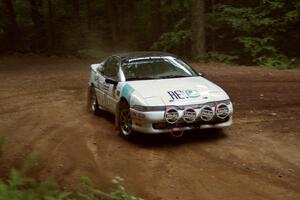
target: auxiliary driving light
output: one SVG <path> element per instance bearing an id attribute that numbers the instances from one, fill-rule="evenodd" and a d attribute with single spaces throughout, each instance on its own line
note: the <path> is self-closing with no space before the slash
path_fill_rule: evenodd
<path id="1" fill-rule="evenodd" d="M 204 121 L 211 121 L 213 118 L 215 113 L 214 112 L 213 108 L 207 105 L 205 105 L 205 107 L 204 105 L 200 111 L 200 118 Z"/>
<path id="2" fill-rule="evenodd" d="M 221 103 L 217 105 L 216 108 L 216 114 L 218 118 L 223 119 L 225 119 L 228 115 L 229 117 L 230 111 L 227 105 L 223 103 Z"/>
<path id="3" fill-rule="evenodd" d="M 170 107 L 172 108 L 167 108 L 165 112 L 165 119 L 168 123 L 173 124 L 177 122 L 179 118 L 179 114 L 176 108 Z"/>
<path id="4" fill-rule="evenodd" d="M 194 109 L 190 108 L 186 108 L 184 111 L 183 116 L 183 120 L 188 123 L 192 123 L 195 122 L 195 121 L 197 117 L 196 111 Z"/>

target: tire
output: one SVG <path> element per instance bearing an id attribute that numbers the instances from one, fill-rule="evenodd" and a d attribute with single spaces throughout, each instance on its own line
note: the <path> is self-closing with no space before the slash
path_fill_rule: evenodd
<path id="1" fill-rule="evenodd" d="M 131 140 L 136 137 L 136 133 L 133 129 L 132 131 L 132 120 L 131 118 L 129 106 L 127 102 L 122 102 L 120 106 L 119 113 L 119 120 L 118 118 L 119 126 L 119 133 L 121 136 L 122 137 L 127 140 Z"/>
<path id="2" fill-rule="evenodd" d="M 96 89 L 92 86 L 89 87 L 88 101 L 88 105 L 89 109 L 93 114 L 98 116 L 99 115 L 101 114 L 101 110 L 99 109 L 99 105 L 97 99 L 95 90 Z"/>

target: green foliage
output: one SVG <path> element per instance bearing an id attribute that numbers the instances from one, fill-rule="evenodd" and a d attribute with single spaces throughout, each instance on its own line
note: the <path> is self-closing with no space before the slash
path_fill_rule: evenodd
<path id="1" fill-rule="evenodd" d="M 62 200 L 67 198 L 72 193 L 60 191 L 57 185 L 51 179 L 47 179 L 41 182 L 38 182 L 34 179 L 26 177 L 19 171 L 12 169 L 8 180 L 4 181 L 0 180 L 0 200 L 42 200 L 40 199 L 49 200 Z"/>
<path id="2" fill-rule="evenodd" d="M 215 17 L 217 17 L 219 21 L 227 24 L 231 27 L 236 31 L 240 31 L 251 34 L 258 33 L 263 33 L 270 34 L 273 32 L 279 32 L 285 29 L 285 26 L 298 20 L 299 10 L 296 6 L 299 4 L 299 0 L 294 3 L 289 3 L 282 0 L 263 0 L 260 4 L 256 4 L 256 6 L 242 7 L 237 7 L 230 5 L 226 5 L 220 4 L 216 6 L 216 12 Z M 275 28 L 272 30 L 267 30 L 270 28 Z"/>
<path id="3" fill-rule="evenodd" d="M 115 184 L 116 189 L 110 192 L 105 192 L 93 186 L 91 180 L 87 177 L 83 176 L 81 179 L 81 186 L 75 191 L 66 191 L 61 189 L 52 178 L 47 178 L 42 181 L 38 181 L 25 175 L 32 170 L 37 164 L 39 160 L 39 155 L 31 155 L 25 162 L 21 170 L 12 169 L 8 178 L 5 180 L 0 179 L 0 200 L 97 200 L 101 199 L 114 200 L 144 200 L 136 196 L 132 193 L 126 190 L 122 184 L 124 180 L 119 177 L 115 177 L 112 181 L 113 184 Z M 4 137 L 0 134 L 0 148 L 4 141 Z"/>
<path id="4" fill-rule="evenodd" d="M 229 38 L 235 48 L 239 48 L 240 45 L 243 51 L 235 51 L 240 54 L 240 58 L 249 57 L 252 63 L 264 66 L 271 66 L 279 68 L 290 68 L 296 66 L 296 58 L 291 58 L 281 51 L 285 48 L 289 48 L 289 46 L 284 46 L 289 39 L 281 36 L 288 30 L 292 30 L 290 28 L 299 23 L 300 1 L 298 0 L 291 2 L 280 0 L 264 0 L 259 3 L 249 3 L 248 1 L 243 4 L 235 4 L 239 6 L 219 4 L 215 8 L 215 13 L 208 18 L 218 27 L 217 30 L 224 30 L 228 29 L 232 31 L 224 32 L 223 39 Z M 300 37 L 295 33 L 290 31 L 289 33 L 293 37 Z M 293 50 L 290 54 L 295 55 Z"/>
<path id="5" fill-rule="evenodd" d="M 279 54 L 274 54 L 271 56 L 267 56 L 263 55 L 263 56 L 257 58 L 255 61 L 257 63 L 261 66 L 274 67 L 278 68 L 279 69 L 285 69 L 296 68 L 300 68 L 300 63 L 299 59 L 293 58 L 291 59 L 283 55 Z"/>
<path id="6" fill-rule="evenodd" d="M 0 200 L 76 200 L 97 200 L 101 199 L 114 200 L 143 200 L 130 192 L 126 190 L 122 184 L 123 183 L 123 179 L 119 177 L 115 177 L 112 181 L 115 185 L 116 189 L 110 192 L 105 192 L 93 186 L 91 180 L 87 177 L 83 176 L 81 179 L 81 186 L 75 191 L 66 191 L 61 189 L 52 178 L 46 178 L 42 181 L 37 181 L 36 179 L 26 176 L 37 164 L 39 160 L 39 156 L 35 155 L 31 155 L 25 162 L 21 170 L 12 169 L 8 178 L 5 180 L 0 179 Z"/>
<path id="7" fill-rule="evenodd" d="M 288 57 L 279 53 L 277 49 L 269 43 L 275 40 L 271 37 L 262 38 L 252 37 L 238 37 L 239 41 L 244 45 L 245 51 L 250 53 L 253 59 L 253 62 L 261 66 L 275 67 L 281 69 L 285 69 L 295 67 L 297 66 L 296 60 L 298 59 L 294 58 L 290 59 Z"/>
<path id="8" fill-rule="evenodd" d="M 100 199 L 123 200 L 142 200 L 126 190 L 122 185 L 123 179 L 119 177 L 117 177 L 112 180 L 116 187 L 115 191 L 109 192 L 104 192 L 92 186 L 91 180 L 87 177 L 81 177 L 82 185 L 77 191 L 65 191 L 59 188 L 57 184 L 51 178 L 47 178 L 43 181 L 40 182 L 32 178 L 25 177 L 25 171 L 23 170 L 19 171 L 15 169 L 12 169 L 9 177 L 6 181 L 0 180 L 0 200 L 76 200 L 96 200 Z"/>
<path id="9" fill-rule="evenodd" d="M 168 14 L 172 14 L 172 15 L 177 12 L 177 13 L 180 12 L 187 10 L 190 8 L 190 1 L 188 0 L 161 0 L 161 8 L 163 13 Z"/>
<path id="10" fill-rule="evenodd" d="M 161 12 L 163 16 L 163 23 L 165 24 L 165 28 L 164 32 L 160 35 L 159 39 L 153 43 L 150 49 L 153 50 L 166 51 L 175 53 L 184 56 L 188 56 L 190 49 L 191 30 L 190 29 L 190 14 L 191 0 L 161 0 Z"/>
<path id="11" fill-rule="evenodd" d="M 192 24 L 193 0 L 136 0 L 124 1 L 110 0 L 88 1 L 84 0 L 72 1 L 39 0 L 36 8 L 27 0 L 0 0 L 0 51 L 29 53 L 30 52 L 63 55 L 74 54 L 81 58 L 102 58 L 114 51 L 148 50 L 148 49 L 168 51 L 188 58 L 191 54 L 191 28 Z M 206 1 L 205 12 L 205 24 L 206 46 L 207 54 L 204 59 L 220 62 L 246 64 L 254 64 L 287 68 L 296 66 L 299 59 L 300 43 L 300 0 L 289 1 L 285 0 L 262 0 L 258 1 L 248 0 L 220 0 L 216 1 Z M 13 10 L 8 12 L 9 7 L 6 2 L 12 2 Z"/>
<path id="12" fill-rule="evenodd" d="M 261 55 L 264 54 L 272 54 L 276 53 L 276 49 L 270 44 L 269 43 L 274 40 L 272 37 L 261 38 L 255 37 L 238 37 L 237 39 L 242 43 L 246 51 L 250 53 L 252 57 L 256 58 L 256 57 Z"/>
<path id="13" fill-rule="evenodd" d="M 119 200 L 144 200 L 141 198 L 137 197 L 133 194 L 132 193 L 127 191 L 122 184 L 124 180 L 123 179 L 119 177 L 115 177 L 112 181 L 116 186 L 115 190 L 111 192 L 104 192 L 100 190 L 93 187 L 91 182 L 89 178 L 87 177 L 82 177 L 82 181 L 83 185 L 81 189 L 75 194 L 79 197 L 84 200 L 90 200 L 97 199 L 97 197 L 102 197 L 106 199 Z"/>
<path id="14" fill-rule="evenodd" d="M 180 31 L 173 32 L 169 32 L 162 34 L 158 41 L 153 44 L 152 49 L 157 50 L 169 51 L 171 52 L 175 50 L 179 47 L 181 47 L 185 45 L 190 39 L 190 30 L 178 30 Z"/>
<path id="15" fill-rule="evenodd" d="M 235 61 L 239 59 L 239 57 L 235 55 L 224 54 L 219 52 L 209 52 L 200 60 L 203 60 L 207 62 L 213 62 L 222 63 L 231 64 L 235 63 Z"/>

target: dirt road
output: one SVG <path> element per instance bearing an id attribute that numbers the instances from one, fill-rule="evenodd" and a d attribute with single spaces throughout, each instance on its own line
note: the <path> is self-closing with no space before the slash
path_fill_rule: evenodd
<path id="1" fill-rule="evenodd" d="M 36 173 L 38 177 L 53 176 L 63 187 L 72 188 L 76 186 L 80 176 L 85 175 L 91 177 L 95 184 L 105 188 L 110 188 L 109 180 L 118 175 L 125 179 L 125 184 L 128 189 L 149 200 L 172 200 L 176 199 L 187 200 L 258 200 L 262 199 L 283 200 L 300 200 L 300 70 L 281 71 L 272 69 L 253 67 L 239 67 L 208 65 L 194 65 L 206 73 L 206 77 L 218 83 L 231 95 L 235 108 L 234 125 L 221 133 L 206 131 L 197 131 L 190 133 L 180 142 L 172 142 L 162 136 L 141 136 L 136 143 L 127 142 L 118 136 L 114 126 L 112 116 L 96 117 L 86 111 L 86 93 L 89 69 L 88 65 L 95 61 L 70 58 L 47 58 L 34 56 L 0 57 L 0 130 L 6 137 L 3 154 L 0 162 L 2 173 L 6 173 L 9 166 L 19 165 L 23 159 L 33 152 L 38 152 L 43 159 Z"/>

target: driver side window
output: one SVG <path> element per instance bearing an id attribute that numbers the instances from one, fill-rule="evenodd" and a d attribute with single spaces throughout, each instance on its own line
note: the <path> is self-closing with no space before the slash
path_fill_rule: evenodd
<path id="1" fill-rule="evenodd" d="M 105 63 L 103 67 L 103 69 L 102 73 L 105 77 L 115 80 L 119 79 L 118 78 L 119 64 L 119 60 L 115 57 L 110 57 Z"/>

